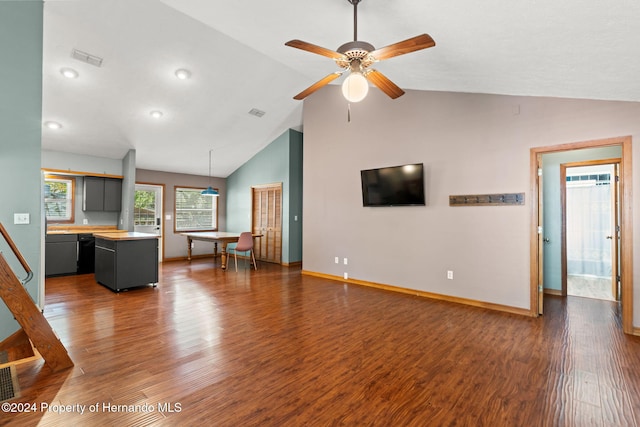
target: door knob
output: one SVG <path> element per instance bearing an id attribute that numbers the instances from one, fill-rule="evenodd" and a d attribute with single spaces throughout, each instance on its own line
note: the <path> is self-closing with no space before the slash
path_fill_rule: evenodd
<path id="1" fill-rule="evenodd" d="M 543 242 L 546 243 L 550 243 L 550 239 L 548 238 L 543 238 Z"/>
<path id="2" fill-rule="evenodd" d="M 607 236 L 606 239 L 613 239 L 613 236 Z"/>

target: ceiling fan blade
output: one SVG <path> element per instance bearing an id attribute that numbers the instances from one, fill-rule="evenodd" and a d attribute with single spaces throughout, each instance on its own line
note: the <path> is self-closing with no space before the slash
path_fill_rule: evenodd
<path id="1" fill-rule="evenodd" d="M 295 96 L 294 95 L 294 99 L 301 100 L 305 98 L 326 85 L 340 76 L 343 72 L 335 72 L 328 75 L 319 81 L 315 83 L 306 89 Z"/>
<path id="2" fill-rule="evenodd" d="M 401 96 L 405 93 L 403 90 L 381 73 L 379 71 L 371 69 L 365 75 L 365 77 L 386 94 L 391 98 L 395 99 Z"/>
<path id="3" fill-rule="evenodd" d="M 433 47 L 437 43 L 427 34 L 423 34 L 397 43 L 395 43 L 390 45 L 370 52 L 370 55 L 379 61 L 423 49 Z"/>
<path id="4" fill-rule="evenodd" d="M 338 52 L 296 39 L 286 42 L 285 45 L 296 48 L 327 57 L 334 59 L 345 59 L 346 56 Z"/>

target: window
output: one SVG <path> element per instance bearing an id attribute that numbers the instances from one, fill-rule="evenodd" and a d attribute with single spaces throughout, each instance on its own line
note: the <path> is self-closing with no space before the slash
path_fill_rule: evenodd
<path id="1" fill-rule="evenodd" d="M 156 196 L 157 194 L 155 190 L 135 190 L 134 206 L 134 226 L 156 226 Z"/>
<path id="2" fill-rule="evenodd" d="M 209 231 L 217 229 L 217 213 L 218 197 L 207 196 L 200 194 L 205 188 L 195 188 L 175 187 L 175 231 Z"/>
<path id="3" fill-rule="evenodd" d="M 48 222 L 73 222 L 74 218 L 74 178 L 50 175 L 46 175 L 44 189 L 44 202 L 46 218 Z"/>

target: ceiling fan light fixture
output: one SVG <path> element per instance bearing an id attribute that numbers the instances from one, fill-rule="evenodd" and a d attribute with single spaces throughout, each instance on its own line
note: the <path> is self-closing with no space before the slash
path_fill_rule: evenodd
<path id="1" fill-rule="evenodd" d="M 352 72 L 341 86 L 346 99 L 351 102 L 358 102 L 365 98 L 368 91 L 367 79 L 376 87 L 393 99 L 403 95 L 404 91 L 379 71 L 367 68 L 373 64 L 386 59 L 429 48 L 435 46 L 435 41 L 426 33 L 377 49 L 370 43 L 358 40 L 357 33 L 357 6 L 362 0 L 347 0 L 354 8 L 354 27 L 353 40 L 342 45 L 335 51 L 300 40 L 295 39 L 285 43 L 285 45 L 333 59 L 339 67 Z M 297 100 L 301 100 L 333 81 L 341 72 L 328 75 L 293 97 Z M 363 74 L 357 75 L 356 70 Z"/>
<path id="2" fill-rule="evenodd" d="M 364 75 L 360 72 L 356 71 L 352 71 L 347 77 L 344 81 L 342 85 L 342 91 L 343 95 L 347 101 L 356 103 L 362 101 L 366 97 L 368 93 L 369 87 L 367 80 Z"/>

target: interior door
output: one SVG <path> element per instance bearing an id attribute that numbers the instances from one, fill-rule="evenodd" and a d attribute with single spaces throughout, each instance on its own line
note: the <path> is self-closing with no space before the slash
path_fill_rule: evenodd
<path id="1" fill-rule="evenodd" d="M 252 224 L 253 222 L 252 231 L 255 234 L 261 234 L 262 237 L 255 239 L 256 244 L 254 248 L 255 257 L 260 260 L 268 262 L 281 263 L 282 257 L 282 184 L 280 183 L 252 187 L 253 213 Z"/>
<path id="2" fill-rule="evenodd" d="M 620 181 L 620 164 L 616 163 L 614 166 L 614 178 L 611 185 L 612 191 L 612 201 L 611 201 L 613 210 L 612 221 L 612 294 L 615 300 L 619 302 L 621 293 L 620 284 L 620 245 L 621 241 L 620 234 L 620 193 L 619 189 Z"/>
<path id="3" fill-rule="evenodd" d="M 135 184 L 135 191 L 134 216 L 134 231 L 138 232 L 154 234 L 160 236 L 158 240 L 158 256 L 159 262 L 162 262 L 163 256 L 163 229 L 162 225 L 163 209 L 163 186 L 150 184 Z"/>
<path id="4" fill-rule="evenodd" d="M 537 296 L 538 314 L 543 315 L 544 289 L 544 249 L 543 218 L 543 178 L 542 169 L 543 165 L 542 154 L 537 154 L 537 195 L 538 199 L 537 220 L 537 236 L 538 268 L 537 275 L 538 281 L 537 286 Z"/>

